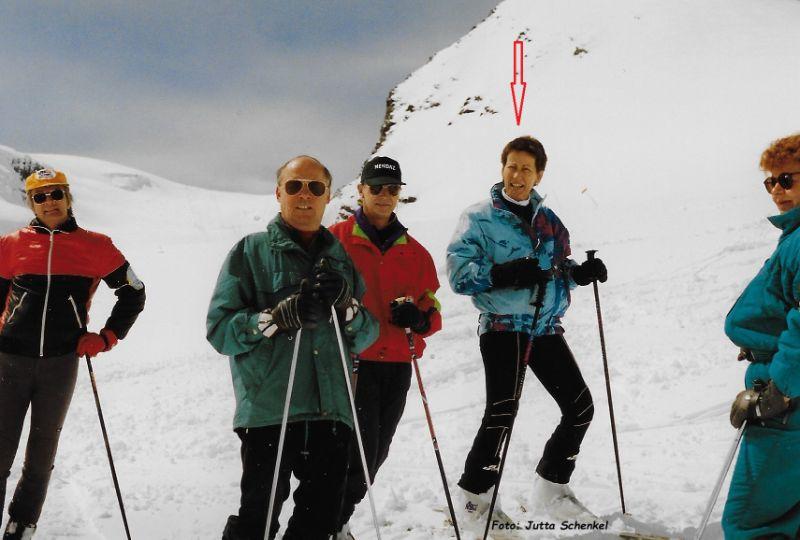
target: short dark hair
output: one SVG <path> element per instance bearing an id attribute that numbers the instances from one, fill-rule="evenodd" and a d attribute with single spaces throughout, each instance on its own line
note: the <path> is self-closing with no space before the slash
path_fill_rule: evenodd
<path id="1" fill-rule="evenodd" d="M 298 155 L 288 160 L 282 165 L 278 168 L 276 172 L 276 176 L 277 184 L 280 185 L 280 178 L 283 171 L 292 161 L 302 158 L 306 158 L 311 160 L 317 163 L 321 168 L 322 166 L 324 176 L 328 182 L 329 188 L 332 184 L 332 176 L 330 172 L 327 167 L 322 164 L 318 159 L 308 155 Z"/>
<path id="2" fill-rule="evenodd" d="M 501 156 L 501 164 L 505 166 L 508 154 L 513 151 L 520 151 L 525 152 L 534 157 L 537 172 L 541 172 L 545 169 L 547 158 L 543 145 L 538 140 L 531 136 L 523 136 L 514 139 L 504 146 Z"/>

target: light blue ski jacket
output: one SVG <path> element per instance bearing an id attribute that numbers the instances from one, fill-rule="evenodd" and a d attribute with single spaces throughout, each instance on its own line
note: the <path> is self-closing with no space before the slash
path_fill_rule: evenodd
<path id="1" fill-rule="evenodd" d="M 534 210 L 530 228 L 508 209 L 502 197 L 502 182 L 491 187 L 491 199 L 471 206 L 464 211 L 447 250 L 447 268 L 449 281 L 454 292 L 472 296 L 472 302 L 481 312 L 479 319 L 479 334 L 491 331 L 530 332 L 533 319 L 535 289 L 492 288 L 490 271 L 493 265 L 524 257 L 537 258 L 542 269 L 553 270 L 553 279 L 547 283 L 543 306 L 534 335 L 556 334 L 565 332 L 560 321 L 570 303 L 570 292 L 576 285 L 571 276 L 571 269 L 576 263 L 570 259 L 569 233 L 554 212 L 542 204 L 543 198 L 533 190 L 530 197 Z"/>

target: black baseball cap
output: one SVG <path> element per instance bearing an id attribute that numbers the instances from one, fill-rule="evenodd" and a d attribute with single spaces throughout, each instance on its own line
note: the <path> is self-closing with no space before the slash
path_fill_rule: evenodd
<path id="1" fill-rule="evenodd" d="M 401 177 L 401 170 L 398 162 L 390 158 L 381 156 L 377 156 L 367 162 L 362 169 L 361 178 L 361 183 L 368 185 L 379 185 L 396 184 L 405 185 Z"/>

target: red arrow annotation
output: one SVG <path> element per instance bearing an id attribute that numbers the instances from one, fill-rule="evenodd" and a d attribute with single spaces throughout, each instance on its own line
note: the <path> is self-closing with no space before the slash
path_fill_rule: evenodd
<path id="1" fill-rule="evenodd" d="M 523 50 L 523 43 L 520 39 L 513 42 L 513 59 L 514 71 L 513 80 L 510 84 L 516 122 L 518 126 L 520 125 L 522 114 L 527 83 L 524 80 L 523 61 L 524 57 Z"/>

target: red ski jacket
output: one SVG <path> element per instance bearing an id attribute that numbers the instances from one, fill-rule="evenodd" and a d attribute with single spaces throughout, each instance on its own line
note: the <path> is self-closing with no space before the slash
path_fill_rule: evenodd
<path id="1" fill-rule="evenodd" d="M 430 317 L 430 328 L 423 334 L 413 333 L 417 357 L 421 359 L 425 346 L 424 338 L 440 330 L 442 326 L 439 302 L 434 295 L 440 286 L 432 257 L 423 246 L 408 234 L 404 234 L 383 254 L 356 222 L 354 215 L 345 220 L 334 225 L 329 229 L 343 245 L 366 283 L 367 290 L 361 302 L 380 323 L 380 334 L 378 340 L 358 356 L 363 360 L 390 362 L 411 362 L 411 357 L 405 330 L 390 323 L 390 302 L 396 298 L 408 296 L 413 298 L 418 308 L 424 311 L 433 308 Z"/>
<path id="2" fill-rule="evenodd" d="M 57 229 L 51 230 L 34 220 L 30 225 L 0 238 L 0 351 L 29 357 L 56 356 L 75 351 L 78 339 L 85 332 L 91 300 L 101 278 L 114 290 L 117 300 L 105 325 L 120 339 L 124 338 L 144 306 L 145 298 L 144 286 L 133 273 L 127 261 L 107 236 L 81 229 L 71 217 Z"/>

